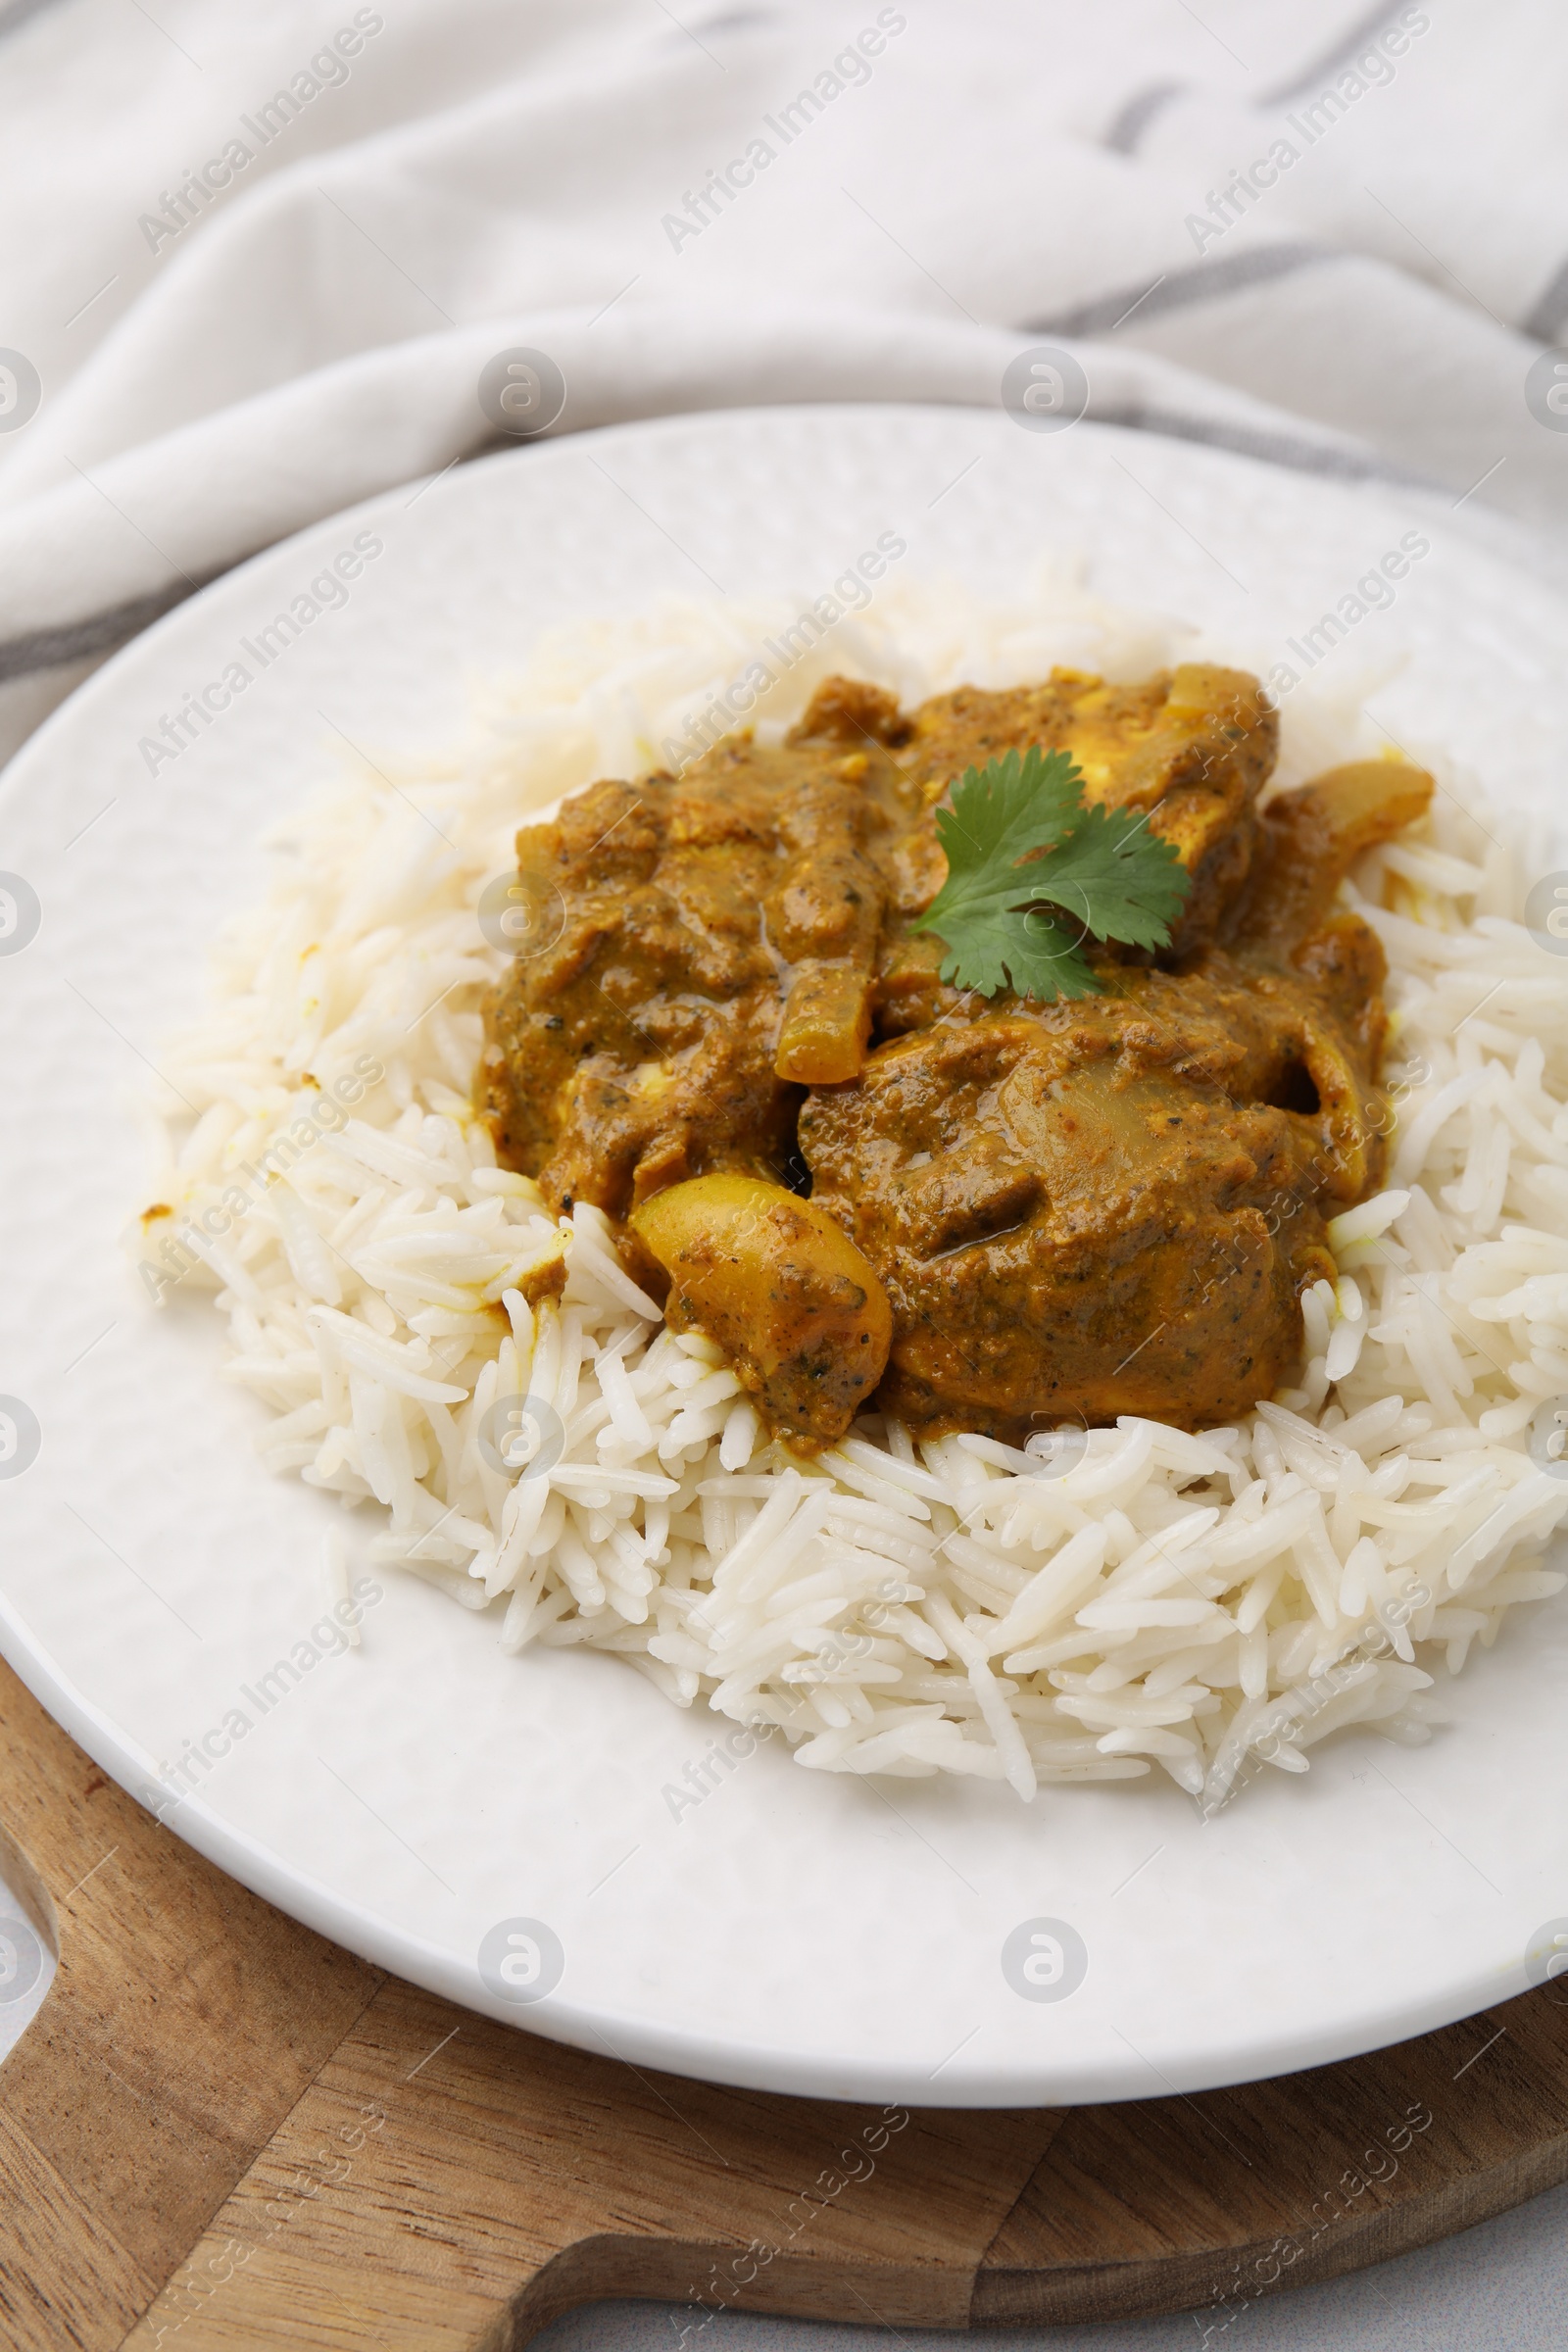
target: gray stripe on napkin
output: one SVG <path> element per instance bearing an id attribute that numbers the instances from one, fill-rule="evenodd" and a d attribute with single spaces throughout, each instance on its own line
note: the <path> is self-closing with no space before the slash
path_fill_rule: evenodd
<path id="1" fill-rule="evenodd" d="M 1338 448 L 1267 429 L 1167 410 L 1155 405 L 1137 403 L 1120 409 L 1096 407 L 1091 420 L 1220 448 L 1268 464 L 1344 480 L 1382 480 L 1404 487 L 1430 491 L 1441 487 L 1429 476 L 1383 461 L 1373 453 Z"/>
<path id="2" fill-rule="evenodd" d="M 50 8 L 60 4 L 60 0 L 8 0 L 8 4 L 0 6 L 0 38 L 16 30 L 35 16 Z"/>
<path id="3" fill-rule="evenodd" d="M 1546 344 L 1554 343 L 1568 318 L 1568 260 L 1565 260 L 1548 282 L 1529 315 L 1521 323 L 1521 332 Z"/>
<path id="4" fill-rule="evenodd" d="M 1107 334 L 1136 312 L 1141 322 L 1160 314 L 1228 295 L 1315 265 L 1345 258 L 1322 246 L 1298 241 L 1280 241 L 1164 274 L 1143 289 L 1127 287 L 1049 317 L 1029 321 L 1016 331 L 1085 337 Z"/>
<path id="5" fill-rule="evenodd" d="M 1106 131 L 1102 144 L 1111 151 L 1128 155 L 1134 154 L 1147 128 L 1171 101 L 1182 94 L 1184 85 L 1169 80 L 1148 86 L 1125 103 Z"/>
<path id="6" fill-rule="evenodd" d="M 1259 103 L 1266 106 L 1282 105 L 1301 95 L 1345 67 L 1365 48 L 1379 29 L 1394 20 L 1395 12 L 1387 0 L 1378 0 L 1378 4 L 1325 53 L 1319 55 L 1308 68 L 1292 76 L 1290 80 L 1263 93 Z"/>
<path id="7" fill-rule="evenodd" d="M 84 618 L 33 631 L 0 642 L 0 682 L 54 668 L 95 654 L 105 653 L 130 639 L 205 582 L 196 582 L 170 587 L 103 610 Z"/>

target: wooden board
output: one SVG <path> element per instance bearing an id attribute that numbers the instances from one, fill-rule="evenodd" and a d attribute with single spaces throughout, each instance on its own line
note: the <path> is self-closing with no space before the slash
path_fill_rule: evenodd
<path id="1" fill-rule="evenodd" d="M 1105 2319 L 1196 2307 L 1216 2329 L 1257 2297 L 1382 2260 L 1493 2215 L 1568 2177 L 1568 2000 L 1554 1984 L 1436 2034 L 1351 2062 L 1227 2091 L 1063 2112 L 905 2112 L 752 2094 L 653 2075 L 491 2023 L 386 1977 L 271 1910 L 176 1840 L 90 1763 L 0 1664 L 0 1859 L 61 1953 L 47 2004 L 0 2072 L 0 2339 L 17 2352 L 180 2345 L 180 2351 L 508 2352 L 565 2308 L 626 2294 L 901 2328 Z M 707 2317 L 694 2307 L 681 2352 L 694 2352 Z"/>

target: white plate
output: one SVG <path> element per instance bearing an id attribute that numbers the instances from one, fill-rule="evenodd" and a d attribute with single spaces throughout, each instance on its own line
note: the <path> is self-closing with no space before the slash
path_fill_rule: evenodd
<path id="1" fill-rule="evenodd" d="M 1446 741 L 1513 804 L 1549 816 L 1568 718 L 1563 608 L 1421 511 L 1189 447 L 1093 427 L 1037 436 L 989 412 L 852 409 L 735 414 L 623 428 L 505 455 L 320 525 L 226 577 L 140 638 L 59 711 L 13 765 L 0 802 L 0 866 L 26 876 L 44 909 L 38 937 L 0 963 L 5 1127 L 0 1387 L 37 1415 L 42 1451 L 24 1475 L 0 1478 L 0 1637 L 10 1661 L 99 1763 L 132 1789 L 239 1708 L 251 1725 L 171 1818 L 179 1834 L 265 1896 L 370 1959 L 473 2008 L 648 2065 L 781 2091 L 947 2104 L 1058 2103 L 1194 2089 L 1328 2060 L 1440 2025 L 1523 1989 L 1532 1936 L 1568 1908 L 1568 1598 L 1521 1613 L 1454 1688 L 1455 1727 L 1418 1752 L 1356 1737 L 1330 1744 L 1303 1782 L 1272 1776 L 1205 1824 L 1168 1783 L 1045 1789 L 1030 1809 L 991 1785 L 870 1784 L 806 1772 L 762 1748 L 675 1819 L 663 1793 L 727 1727 L 675 1709 L 612 1658 L 562 1652 L 503 1657 L 493 1622 L 390 1575 L 356 1656 L 325 1658 L 265 1715 L 247 1693 L 318 1617 L 318 1538 L 336 1506 L 263 1472 L 248 1446 L 260 1408 L 215 1379 L 220 1332 L 211 1311 L 153 1313 L 115 1239 L 141 1181 L 140 1141 L 115 1105 L 199 994 L 214 925 L 260 891 L 255 834 L 333 766 L 341 732 L 365 746 L 449 738 L 464 720 L 469 679 L 499 672 L 553 618 L 642 606 L 660 588 L 816 592 L 885 529 L 908 539 L 906 566 L 1013 586 L 1045 544 L 1085 549 L 1105 594 L 1191 613 L 1265 662 L 1414 527 L 1432 550 L 1334 661 L 1410 657 L 1377 705 L 1394 732 Z M 386 552 L 178 760 L 148 776 L 138 741 L 367 527 Z M 486 1934 L 517 1918 L 546 1923 L 564 1959 L 556 1988 L 526 2007 L 486 1991 L 475 1961 Z M 1037 1919 L 1067 1922 L 1084 1943 L 1088 1974 L 1064 1999 L 1022 1999 L 1003 1974 L 1004 1939 Z"/>

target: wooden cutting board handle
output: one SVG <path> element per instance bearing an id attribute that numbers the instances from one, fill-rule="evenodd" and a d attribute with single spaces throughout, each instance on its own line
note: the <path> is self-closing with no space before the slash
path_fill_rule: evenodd
<path id="1" fill-rule="evenodd" d="M 897 2327 L 1110 2319 L 1196 2306 L 1215 2331 L 1258 2296 L 1384 2259 L 1498 2212 L 1568 2177 L 1568 1999 L 1555 1984 L 1441 2033 L 1338 2066 L 1222 2092 L 1063 2112 L 890 2111 L 735 2091 L 652 2074 L 498 2026 L 382 1975 L 270 1909 L 165 1831 L 89 1761 L 0 1664 L 0 1815 L 7 1874 L 61 1955 L 46 2006 L 0 2070 L 0 2339 L 19 2352 L 121 2346 L 187 2352 L 508 2352 L 569 2306 L 612 2295 L 692 2302 L 679 2352 L 694 2352 L 709 2315 L 729 2307 Z"/>

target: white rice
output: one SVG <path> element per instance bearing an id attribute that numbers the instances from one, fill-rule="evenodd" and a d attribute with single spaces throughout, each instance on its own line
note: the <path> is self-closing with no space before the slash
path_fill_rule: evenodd
<path id="1" fill-rule="evenodd" d="M 1128 1417 L 1063 1455 L 968 1437 L 923 1442 L 873 1414 L 817 1462 L 781 1455 L 710 1343 L 669 1333 L 617 1264 L 604 1217 L 582 1204 L 557 1225 L 528 1181 L 502 1171 L 468 1102 L 483 990 L 502 966 L 473 914 L 483 884 L 510 870 L 516 823 L 595 776 L 644 770 L 790 612 L 670 601 L 644 617 L 558 631 L 459 760 L 358 769 L 273 838 L 282 860 L 269 897 L 219 943 L 212 1009 L 166 1057 L 172 1093 L 154 1107 L 159 1162 L 134 1246 L 151 1284 L 176 1263 L 229 1317 L 229 1372 L 277 1415 L 256 1441 L 270 1465 L 384 1517 L 369 1551 L 486 1610 L 507 1649 L 583 1643 L 622 1654 L 674 1702 L 783 1730 L 799 1763 L 824 1771 L 1004 1779 L 1025 1798 L 1040 1783 L 1165 1774 L 1211 1806 L 1267 1762 L 1298 1772 L 1316 1740 L 1353 1721 L 1416 1742 L 1441 1719 L 1433 1686 L 1494 1641 L 1509 1609 L 1562 1588 L 1541 1562 L 1568 1494 L 1528 1452 L 1531 1417 L 1568 1387 L 1568 991 L 1521 924 L 1503 824 L 1427 751 L 1446 787 L 1418 836 L 1364 858 L 1346 894 L 1389 951 L 1395 1128 L 1388 1190 L 1330 1228 L 1342 1277 L 1307 1298 L 1305 1374 L 1238 1427 L 1193 1436 Z M 1045 579 L 1034 596 L 996 606 L 946 583 L 901 582 L 796 665 L 757 711 L 760 734 L 776 734 L 834 667 L 877 678 L 909 702 L 964 681 L 1006 686 L 1067 662 L 1127 678 L 1183 654 L 1180 631 Z M 1370 748 L 1348 720 L 1303 688 L 1287 710 L 1283 778 Z M 548 1406 L 564 1442 L 515 1478 L 480 1448 L 480 1422 L 522 1396 Z M 564 1295 L 530 1310 L 519 1286 L 564 1251 Z M 351 1109 L 324 1111 L 356 1092 L 355 1067 L 384 1073 Z M 293 1129 L 260 1182 L 243 1174 Z"/>

